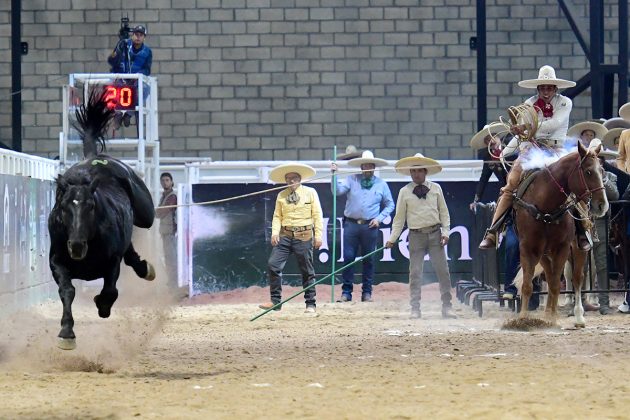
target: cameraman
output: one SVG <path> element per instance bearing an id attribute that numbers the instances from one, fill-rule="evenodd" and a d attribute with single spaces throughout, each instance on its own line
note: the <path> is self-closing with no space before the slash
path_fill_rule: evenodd
<path id="1" fill-rule="evenodd" d="M 144 42 L 146 34 L 146 28 L 142 25 L 138 25 L 132 29 L 131 39 L 121 39 L 116 46 L 112 53 L 108 58 L 108 62 L 111 66 L 111 73 L 141 73 L 147 76 L 151 75 L 152 55 L 152 51 Z"/>
<path id="2" fill-rule="evenodd" d="M 141 73 L 147 76 L 151 75 L 152 55 L 152 51 L 144 42 L 146 35 L 146 28 L 142 25 L 135 26 L 131 31 L 131 39 L 127 39 L 128 35 L 130 31 L 126 20 L 123 20 L 123 25 L 119 34 L 120 40 L 111 54 L 108 58 L 108 62 L 111 66 L 110 73 Z M 137 112 L 127 113 L 129 112 L 117 112 L 114 118 L 114 126 L 117 130 L 123 123 L 127 128 L 130 124 L 132 113 L 137 117 Z M 143 99 L 145 104 L 149 94 L 149 86 L 143 82 Z M 124 84 L 129 83 L 123 80 L 118 83 Z M 137 88 L 135 81 L 130 82 Z"/>

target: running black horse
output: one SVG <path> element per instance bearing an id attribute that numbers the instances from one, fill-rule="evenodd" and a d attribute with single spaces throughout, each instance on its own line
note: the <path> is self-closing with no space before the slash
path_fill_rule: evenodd
<path id="1" fill-rule="evenodd" d="M 48 225 L 51 240 L 49 263 L 54 279 L 58 286 L 63 308 L 58 346 L 69 351 L 76 347 L 71 306 L 75 295 L 72 279 L 92 280 L 103 278 L 104 282 L 102 290 L 94 299 L 100 317 L 105 318 L 110 316 L 112 306 L 118 296 L 116 284 L 119 277 L 121 260 L 131 267 L 139 277 L 149 280 L 155 279 L 155 271 L 151 264 L 139 257 L 131 242 L 133 225 L 147 229 L 153 224 L 155 212 L 152 198 L 145 184 L 133 170 L 122 162 L 103 153 L 106 149 L 104 135 L 115 112 L 107 106 L 103 91 L 96 90 L 90 95 L 87 105 L 81 105 L 76 112 L 77 122 L 74 126 L 82 137 L 84 160 L 74 165 L 56 179 L 56 202 L 49 216 Z"/>

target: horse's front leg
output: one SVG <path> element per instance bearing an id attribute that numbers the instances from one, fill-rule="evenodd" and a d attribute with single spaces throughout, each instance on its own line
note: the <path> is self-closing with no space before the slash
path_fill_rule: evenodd
<path id="1" fill-rule="evenodd" d="M 58 286 L 58 291 L 63 307 L 63 311 L 61 321 L 61 329 L 58 335 L 58 347 L 64 350 L 72 350 L 76 348 L 76 337 L 73 330 L 74 322 L 72 314 L 72 305 L 75 295 L 75 289 L 72 283 L 69 271 L 63 265 L 58 262 L 54 256 L 50 257 L 50 266 L 53 277 Z"/>
<path id="2" fill-rule="evenodd" d="M 98 309 L 98 313 L 101 318 L 108 318 L 111 313 L 111 309 L 118 296 L 118 292 L 116 285 L 120 272 L 120 263 L 121 259 L 119 258 L 112 260 L 109 266 L 111 267 L 111 271 L 104 276 L 104 284 L 100 294 L 94 297 L 94 301 Z"/>
<path id="3" fill-rule="evenodd" d="M 567 256 L 565 255 L 555 255 L 551 257 L 544 256 L 541 260 L 541 265 L 543 266 L 548 287 L 548 297 L 545 310 L 545 318 L 551 323 L 556 324 L 558 317 L 557 309 L 561 283 L 561 274 L 563 270 L 563 264 L 558 261 Z M 566 252 L 568 253 L 568 248 Z"/>
<path id="4" fill-rule="evenodd" d="M 528 306 L 533 292 L 533 286 L 532 281 L 534 276 L 534 272 L 535 266 L 528 262 L 523 262 L 522 265 L 523 279 L 520 292 L 521 292 L 521 310 L 519 314 L 519 318 L 527 318 L 529 314 Z"/>
<path id="5" fill-rule="evenodd" d="M 580 328 L 584 328 L 585 326 L 584 309 L 583 309 L 581 292 L 583 279 L 583 271 L 588 253 L 579 249 L 578 249 L 576 244 L 572 247 L 573 261 L 573 273 L 572 282 L 575 296 L 574 298 L 575 304 L 574 308 L 575 322 L 575 327 Z"/>

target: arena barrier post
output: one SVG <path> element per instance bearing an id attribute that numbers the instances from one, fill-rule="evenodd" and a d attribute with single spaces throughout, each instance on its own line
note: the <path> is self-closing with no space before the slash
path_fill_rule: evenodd
<path id="1" fill-rule="evenodd" d="M 383 250 L 386 246 L 383 246 L 347 264 L 317 281 L 303 289 L 295 293 L 288 298 L 276 304 L 270 308 L 265 310 L 261 313 L 249 320 L 250 322 L 254 321 L 259 318 L 278 307 L 291 300 L 305 291 L 316 286 L 317 284 L 321 283 L 325 280 L 334 275 L 344 270 L 348 267 L 360 262 L 364 259 L 373 255 Z M 400 243 L 400 240 L 396 241 Z"/>
<path id="2" fill-rule="evenodd" d="M 332 234 L 331 259 L 331 303 L 335 303 L 334 290 L 335 282 L 335 278 L 334 274 L 336 266 L 336 236 L 337 208 L 337 176 L 335 171 L 332 175 L 332 197 L 333 201 L 332 218 Z M 333 150 L 333 162 L 336 163 L 337 153 L 337 147 L 338 146 L 334 145 Z"/>

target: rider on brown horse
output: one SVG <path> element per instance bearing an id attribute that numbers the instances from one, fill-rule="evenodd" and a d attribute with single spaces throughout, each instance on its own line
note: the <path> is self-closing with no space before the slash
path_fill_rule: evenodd
<path id="1" fill-rule="evenodd" d="M 518 187 L 523 169 L 522 163 L 534 149 L 545 149 L 551 152 L 557 152 L 563 148 L 569 124 L 569 118 L 572 107 L 571 99 L 558 93 L 558 88 L 566 88 L 576 86 L 575 82 L 556 78 L 555 71 L 551 66 L 545 65 L 540 68 L 538 78 L 520 81 L 518 85 L 524 88 L 537 88 L 537 95 L 531 97 L 525 101 L 526 105 L 533 106 L 537 113 L 539 123 L 535 131 L 535 138 L 525 141 L 527 134 L 533 128 L 514 117 L 510 132 L 516 136 L 504 151 L 504 155 L 515 150 L 509 150 L 519 148 L 520 156 L 515 161 L 507 179 L 507 185 L 502 189 L 491 225 L 479 247 L 484 250 L 496 247 L 496 236 L 508 211 L 512 206 L 514 195 Z M 578 222 L 579 247 L 588 249 L 590 245 L 586 237 L 584 228 Z M 517 143 L 519 135 L 521 140 L 520 144 Z"/>

